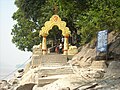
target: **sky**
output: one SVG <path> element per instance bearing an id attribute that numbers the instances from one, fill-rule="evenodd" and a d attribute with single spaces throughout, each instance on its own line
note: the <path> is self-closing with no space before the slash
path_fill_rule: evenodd
<path id="1" fill-rule="evenodd" d="M 11 34 L 11 30 L 13 27 L 13 26 L 16 22 L 17 21 L 13 21 L 12 17 L 13 13 L 17 10 L 17 8 L 14 4 L 14 1 L 16 0 L 0 0 L 0 79 L 2 79 L 16 69 L 16 64 L 17 66 L 23 64 L 27 59 L 28 61 L 29 57 L 33 54 L 30 52 L 26 52 L 18 50 L 18 48 L 11 42 L 12 38 Z M 7 77 L 9 78 L 12 76 Z"/>

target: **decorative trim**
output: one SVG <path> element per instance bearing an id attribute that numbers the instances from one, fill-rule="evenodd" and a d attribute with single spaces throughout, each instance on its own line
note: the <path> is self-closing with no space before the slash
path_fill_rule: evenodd
<path id="1" fill-rule="evenodd" d="M 67 50 L 62 50 L 65 51 L 69 51 Z"/>
<path id="2" fill-rule="evenodd" d="M 46 49 L 42 49 L 42 51 L 48 51 Z"/>
<path id="3" fill-rule="evenodd" d="M 39 33 L 39 36 L 48 36 L 49 35 L 49 31 L 52 30 L 53 26 L 56 26 L 54 25 L 58 26 L 59 30 L 63 31 L 62 32 L 62 35 L 65 36 L 70 35 L 71 32 L 67 26 L 66 28 L 66 22 L 61 20 L 61 18 L 57 15 L 53 15 L 48 22 L 47 20 L 44 25 L 41 29 Z"/>
<path id="4" fill-rule="evenodd" d="M 64 36 L 65 38 L 69 38 L 69 36 Z"/>
<path id="5" fill-rule="evenodd" d="M 43 38 L 46 38 L 48 36 L 43 36 Z"/>

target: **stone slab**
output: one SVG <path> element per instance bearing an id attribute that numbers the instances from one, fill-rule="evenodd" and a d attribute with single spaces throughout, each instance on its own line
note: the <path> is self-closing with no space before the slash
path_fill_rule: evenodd
<path id="1" fill-rule="evenodd" d="M 73 74 L 73 70 L 69 67 L 65 67 L 61 68 L 48 68 L 39 70 L 40 76 L 42 73 L 43 76 L 47 76 L 58 75 L 69 74 Z"/>
<path id="2" fill-rule="evenodd" d="M 61 55 L 57 54 L 59 55 L 56 54 L 54 55 L 43 55 L 41 58 L 41 66 L 58 66 L 67 64 L 67 56 L 65 55 Z"/>

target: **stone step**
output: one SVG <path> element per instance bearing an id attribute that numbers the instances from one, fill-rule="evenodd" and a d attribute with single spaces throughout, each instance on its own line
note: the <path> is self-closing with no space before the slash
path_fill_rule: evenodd
<path id="1" fill-rule="evenodd" d="M 47 54 L 49 55 L 34 55 L 32 56 L 31 65 L 33 67 L 38 67 L 39 65 L 44 66 L 58 66 L 67 64 L 67 55 L 57 54 L 49 54 L 51 55 Z"/>
<path id="2" fill-rule="evenodd" d="M 58 75 L 69 74 L 73 74 L 73 70 L 69 67 L 71 66 L 67 66 L 65 67 L 58 67 L 54 68 L 56 67 L 50 68 L 52 67 L 48 68 L 41 68 L 39 71 L 39 75 L 41 78 L 41 75 L 46 76 Z"/>
<path id="3" fill-rule="evenodd" d="M 41 58 L 41 66 L 58 66 L 67 64 L 67 56 L 66 55 L 62 55 L 56 54 L 54 55 L 43 55 Z"/>
<path id="4" fill-rule="evenodd" d="M 40 67 L 40 69 L 53 69 L 66 68 L 72 68 L 68 65 L 63 66 L 53 67 Z"/>
<path id="5" fill-rule="evenodd" d="M 61 63 L 42 63 L 42 65 L 40 66 L 47 67 L 58 67 L 66 65 L 67 64 Z"/>
<path id="6" fill-rule="evenodd" d="M 43 86 L 51 83 L 61 78 L 67 77 L 67 75 L 55 75 L 53 76 L 46 77 L 40 78 L 38 80 L 38 87 L 42 87 Z"/>
<path id="7" fill-rule="evenodd" d="M 41 58 L 41 62 L 42 62 L 45 63 L 43 62 L 48 63 L 66 63 L 67 61 L 67 56 L 65 55 L 61 55 L 57 54 L 55 55 L 43 55 Z"/>

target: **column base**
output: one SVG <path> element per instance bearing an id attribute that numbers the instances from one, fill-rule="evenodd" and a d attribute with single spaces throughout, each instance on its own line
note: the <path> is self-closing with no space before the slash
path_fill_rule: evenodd
<path id="1" fill-rule="evenodd" d="M 64 55 L 68 55 L 68 50 L 64 50 L 64 54 L 63 52 Z"/>
<path id="2" fill-rule="evenodd" d="M 46 55 L 47 54 L 47 50 L 43 49 L 42 51 L 43 55 Z"/>

